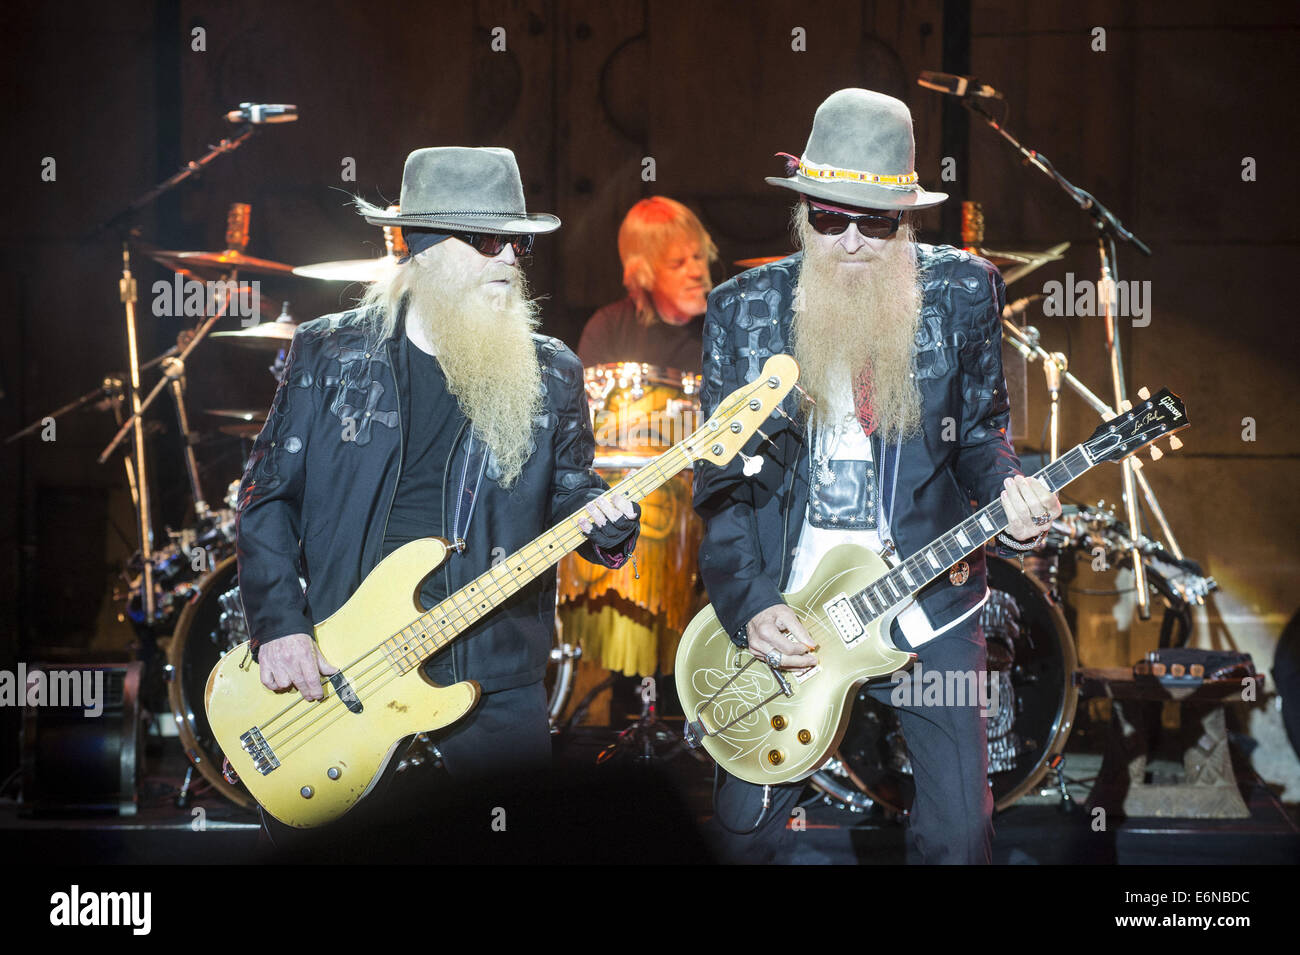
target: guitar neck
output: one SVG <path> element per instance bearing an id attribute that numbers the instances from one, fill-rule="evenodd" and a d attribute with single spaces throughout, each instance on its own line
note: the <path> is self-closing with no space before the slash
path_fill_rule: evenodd
<path id="1" fill-rule="evenodd" d="M 582 545 L 586 539 L 578 524 L 579 518 L 588 516 L 585 508 L 575 512 L 519 550 L 504 559 L 380 645 L 391 661 L 405 671 L 412 669 L 453 640 Z M 644 499 L 701 456 L 696 450 L 709 442 L 716 453 L 721 447 L 717 442 L 718 420 L 736 413 L 746 403 L 754 407 L 753 394 L 760 388 L 774 386 L 760 379 L 724 400 L 710 420 L 683 441 L 648 462 L 600 497 L 621 493 L 634 503 Z"/>
<path id="2" fill-rule="evenodd" d="M 901 562 L 851 599 L 854 608 L 867 620 L 878 617 L 907 597 L 911 596 L 954 564 L 1006 529 L 1009 520 L 1000 502 L 995 500 L 919 551 Z M 1034 475 L 1055 493 L 1095 466 L 1082 445 L 1078 445 Z"/>

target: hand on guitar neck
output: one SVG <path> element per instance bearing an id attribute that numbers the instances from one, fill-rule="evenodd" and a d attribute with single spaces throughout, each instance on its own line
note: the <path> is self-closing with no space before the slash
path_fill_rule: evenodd
<path id="1" fill-rule="evenodd" d="M 779 669 L 803 669 L 817 664 L 818 659 L 811 653 L 818 648 L 793 609 L 786 604 L 778 603 L 756 614 L 748 623 L 746 629 L 750 652 L 760 659 L 766 659 L 769 652 L 774 651 L 781 654 Z"/>

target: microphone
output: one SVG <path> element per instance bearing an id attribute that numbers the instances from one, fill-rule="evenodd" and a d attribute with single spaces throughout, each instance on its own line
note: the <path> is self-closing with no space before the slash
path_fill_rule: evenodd
<path id="1" fill-rule="evenodd" d="M 284 123 L 296 121 L 298 117 L 296 104 L 257 104 L 245 102 L 240 104 L 238 109 L 226 113 L 225 118 L 229 123 L 244 123 L 256 125 Z"/>
<path id="2" fill-rule="evenodd" d="M 919 86 L 948 95 L 952 95 L 964 98 L 971 97 L 998 99 L 1003 99 L 1003 95 L 992 87 L 981 83 L 975 77 L 922 70 L 917 80 Z"/>

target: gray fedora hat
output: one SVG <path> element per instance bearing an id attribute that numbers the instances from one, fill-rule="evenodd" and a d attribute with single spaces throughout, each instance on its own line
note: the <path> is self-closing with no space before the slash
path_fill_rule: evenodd
<path id="1" fill-rule="evenodd" d="M 406 159 L 401 186 L 399 211 L 391 212 L 360 199 L 356 200 L 356 206 L 367 222 L 376 225 L 439 230 L 508 233 L 549 233 L 560 227 L 560 221 L 555 215 L 526 212 L 522 183 L 515 157 L 511 150 L 497 147 L 430 147 L 412 151 Z"/>
<path id="2" fill-rule="evenodd" d="M 911 114 L 904 102 L 884 94 L 860 88 L 848 88 L 834 92 L 818 107 L 802 158 L 793 158 L 789 177 L 766 177 L 767 182 L 827 202 L 859 207 L 890 209 L 920 209 L 935 206 L 948 199 L 947 193 L 929 192 L 920 187 L 915 169 L 915 148 Z"/>

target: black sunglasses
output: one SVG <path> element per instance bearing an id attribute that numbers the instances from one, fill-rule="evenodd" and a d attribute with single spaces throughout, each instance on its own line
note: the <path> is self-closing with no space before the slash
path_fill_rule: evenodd
<path id="1" fill-rule="evenodd" d="M 895 216 L 872 214 L 853 215 L 819 208 L 808 203 L 807 210 L 808 221 L 814 230 L 823 235 L 835 236 L 844 233 L 850 224 L 854 224 L 861 235 L 868 238 L 888 238 L 896 233 L 901 223 L 902 211 Z"/>
<path id="2" fill-rule="evenodd" d="M 498 255 L 508 245 L 512 247 L 517 258 L 531 254 L 535 238 L 534 234 L 457 233 L 449 233 L 454 237 L 469 245 L 481 254 L 490 258 Z"/>

